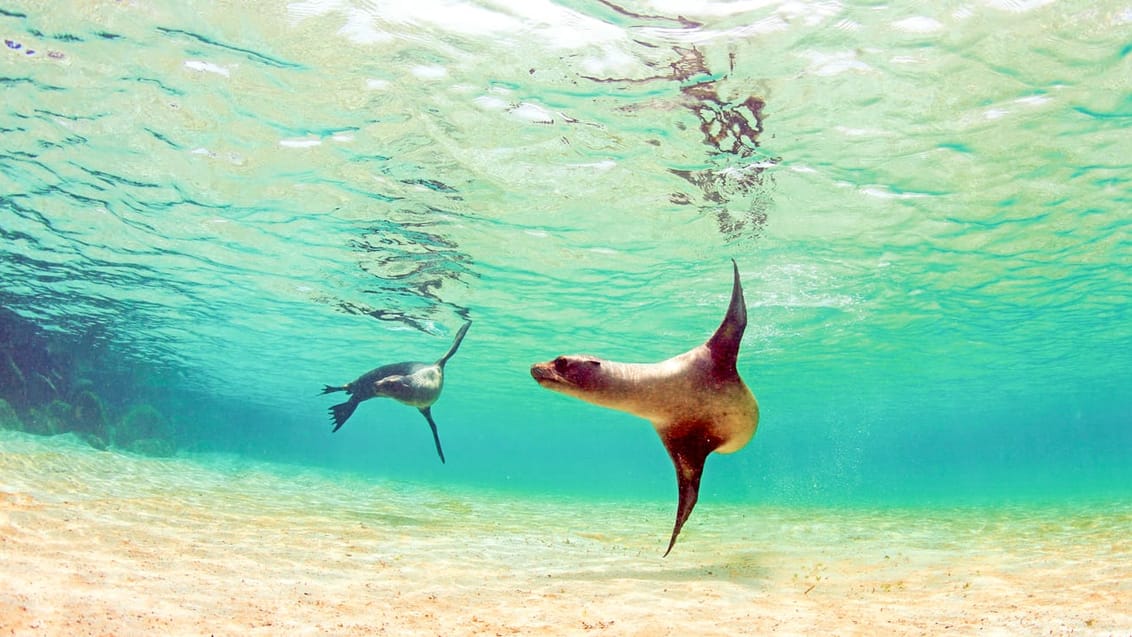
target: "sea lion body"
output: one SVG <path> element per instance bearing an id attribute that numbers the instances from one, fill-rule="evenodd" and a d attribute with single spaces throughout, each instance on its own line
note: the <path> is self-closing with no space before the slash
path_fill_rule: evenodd
<path id="1" fill-rule="evenodd" d="M 431 364 L 420 362 L 402 362 L 381 366 L 368 372 L 345 386 L 348 393 L 357 398 L 358 402 L 377 397 L 390 397 L 404 404 L 418 408 L 429 407 L 438 399 L 443 387 L 443 367 L 435 363 Z"/>
<path id="2" fill-rule="evenodd" d="M 573 371 L 547 373 L 547 369 L 536 366 L 535 377 L 543 386 L 601 406 L 631 413 L 651 421 L 660 435 L 691 420 L 701 421 L 703 433 L 720 439 L 720 446 L 713 450 L 719 453 L 732 453 L 744 447 L 754 435 L 758 416 L 758 406 L 755 397 L 737 375 L 719 374 L 705 345 L 687 352 L 655 364 L 614 362 L 590 356 L 562 356 L 548 364 L 552 366 L 575 366 Z"/>
<path id="3" fill-rule="evenodd" d="M 420 411 L 430 425 L 439 457 L 445 462 L 437 428 L 431 414 L 431 407 L 439 397 L 443 389 L 445 365 L 458 349 L 471 323 L 467 321 L 458 331 L 448 352 L 434 363 L 410 361 L 389 364 L 370 370 L 353 381 L 341 386 L 325 385 L 322 394 L 343 391 L 350 395 L 350 400 L 330 407 L 331 418 L 335 425 L 331 432 L 336 432 L 350 417 L 361 402 L 378 397 L 390 397 L 404 404 L 415 407 Z"/>
<path id="4" fill-rule="evenodd" d="M 751 440 L 757 428 L 759 413 L 757 400 L 738 374 L 736 366 L 739 347 L 746 325 L 746 308 L 737 266 L 734 262 L 734 278 L 731 300 L 723 322 L 707 342 L 689 351 L 657 363 L 622 363 L 585 355 L 560 356 L 553 360 L 533 365 L 530 372 L 540 386 L 602 406 L 634 414 L 650 421 L 667 449 L 676 469 L 679 492 L 679 499 L 676 520 L 666 555 L 670 552 L 682 527 L 695 505 L 706 456 L 713 452 L 732 453 L 741 449 Z"/>

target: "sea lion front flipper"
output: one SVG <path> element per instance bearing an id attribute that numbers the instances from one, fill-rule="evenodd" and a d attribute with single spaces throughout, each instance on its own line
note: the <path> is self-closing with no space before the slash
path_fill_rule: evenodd
<path id="1" fill-rule="evenodd" d="M 428 422 L 431 428 L 437 451 L 442 462 L 445 463 L 445 458 L 438 433 L 437 426 L 432 417 L 430 407 L 426 407 L 418 409 Z"/>
<path id="2" fill-rule="evenodd" d="M 689 517 L 697 501 L 702 474 L 707 456 L 721 444 L 720 440 L 704 433 L 703 424 L 698 422 L 676 424 L 667 428 L 660 436 L 673 462 L 676 472 L 679 494 L 678 505 L 675 522 L 669 545 L 664 555 L 665 557 L 670 553 L 683 526 Z"/>
<path id="3" fill-rule="evenodd" d="M 469 320 L 459 329 L 450 348 L 446 354 L 436 361 L 436 365 L 442 368 L 446 363 L 457 351 L 466 333 L 472 322 Z"/>
<path id="4" fill-rule="evenodd" d="M 727 366 L 734 369 L 740 344 L 747 324 L 747 311 L 738 269 L 736 261 L 732 260 L 734 273 L 732 294 L 727 312 L 719 327 L 706 344 L 711 353 L 716 365 Z"/>

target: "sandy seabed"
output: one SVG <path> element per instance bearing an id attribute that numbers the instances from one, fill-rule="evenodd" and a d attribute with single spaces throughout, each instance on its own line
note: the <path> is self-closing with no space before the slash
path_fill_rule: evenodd
<path id="1" fill-rule="evenodd" d="M 43 438 L 0 430 L 0 635 L 555 635 L 566 634 L 655 635 L 827 634 L 1132 635 L 1132 503 L 1071 508 L 927 510 L 798 509 L 701 503 L 670 557 L 662 558 L 673 511 L 659 505 L 508 498 L 499 494 L 391 483 L 215 458 L 152 459 L 90 449 L 67 437 Z"/>

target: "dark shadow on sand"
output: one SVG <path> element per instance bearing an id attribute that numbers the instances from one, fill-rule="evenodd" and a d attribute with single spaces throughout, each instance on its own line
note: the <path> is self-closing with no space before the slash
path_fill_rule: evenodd
<path id="1" fill-rule="evenodd" d="M 771 579 L 772 571 L 762 564 L 767 560 L 767 555 L 761 552 L 751 551 L 737 554 L 725 559 L 718 559 L 712 562 L 688 566 L 676 565 L 666 567 L 665 563 L 642 563 L 636 567 L 617 566 L 613 568 L 603 568 L 599 567 L 552 574 L 554 578 L 585 581 L 638 580 L 644 581 L 669 582 L 701 581 L 705 580 L 730 582 L 751 586 L 760 586 Z M 673 560 L 672 555 L 668 558 L 661 558 L 658 553 L 656 560 Z"/>

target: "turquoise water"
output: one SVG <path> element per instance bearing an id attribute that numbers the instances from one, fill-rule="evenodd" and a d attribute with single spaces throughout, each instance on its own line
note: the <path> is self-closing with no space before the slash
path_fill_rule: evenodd
<path id="1" fill-rule="evenodd" d="M 304 2 L 0 3 L 0 236 L 0 292 L 7 354 L 47 351 L 38 359 L 64 402 L 80 387 L 94 387 L 113 421 L 138 404 L 154 405 L 172 425 L 174 453 L 208 463 L 231 455 L 414 482 L 565 498 L 673 500 L 672 465 L 647 422 L 544 391 L 527 374 L 531 363 L 578 351 L 624 361 L 658 361 L 700 344 L 718 325 L 728 300 L 732 257 L 742 273 L 750 319 L 738 368 L 760 401 L 762 416 L 756 438 L 739 454 L 710 457 L 699 501 L 784 505 L 1089 500 L 1132 496 L 1132 223 L 1127 212 L 1132 198 L 1132 10 L 1116 2 L 863 3 L 377 3 L 329 0 Z M 333 436 L 320 390 L 385 363 L 438 358 L 466 318 L 474 321 L 433 408 L 448 462 L 438 462 L 427 426 L 416 410 L 390 401 L 369 401 Z M 7 396 L 19 418 L 35 406 Z"/>

